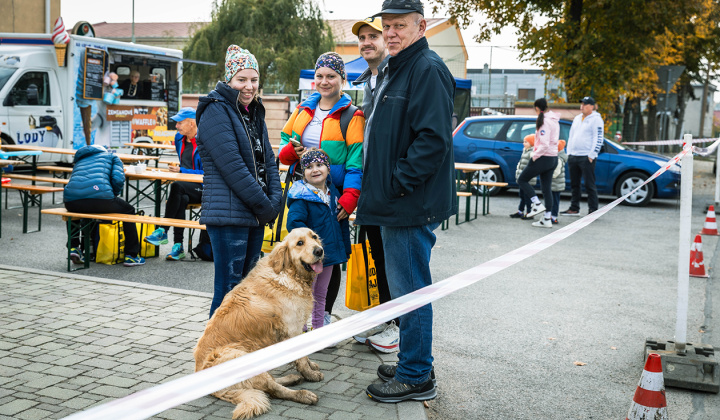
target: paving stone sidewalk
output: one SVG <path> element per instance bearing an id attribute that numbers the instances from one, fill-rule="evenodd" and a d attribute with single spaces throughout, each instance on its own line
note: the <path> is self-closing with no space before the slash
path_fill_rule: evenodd
<path id="1" fill-rule="evenodd" d="M 192 350 L 205 325 L 211 294 L 111 280 L 0 265 L 0 415 L 0 419 L 57 419 L 130 394 L 192 373 L 194 369 Z M 378 364 L 397 361 L 396 354 L 382 355 L 347 338 L 334 349 L 326 349 L 310 356 L 321 368 L 326 378 L 318 383 L 305 383 L 293 388 L 310 389 L 319 396 L 319 404 L 312 406 L 272 399 L 272 412 L 256 418 L 263 420 L 286 419 L 426 419 L 422 403 L 380 404 L 369 399 L 364 392 L 366 385 L 379 380 L 375 372 Z M 206 396 L 155 415 L 156 419 L 230 419 L 234 405 Z M 286 364 L 271 372 L 279 376 L 291 369 Z"/>

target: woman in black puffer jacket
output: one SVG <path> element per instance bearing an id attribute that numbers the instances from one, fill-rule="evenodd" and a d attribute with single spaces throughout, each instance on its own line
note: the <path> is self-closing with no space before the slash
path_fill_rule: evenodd
<path id="1" fill-rule="evenodd" d="M 257 94 L 259 82 L 258 63 L 250 52 L 232 44 L 227 51 L 225 65 L 225 82 L 218 82 L 215 89 L 207 96 L 200 98 L 197 110 L 198 133 L 196 139 L 204 170 L 204 187 L 200 222 L 206 225 L 211 241 L 215 268 L 214 295 L 210 310 L 210 318 L 227 293 L 244 278 L 259 259 L 264 233 L 264 226 L 275 219 L 279 213 L 282 193 L 275 157 L 268 139 L 267 129 L 264 120 L 265 110 Z"/>

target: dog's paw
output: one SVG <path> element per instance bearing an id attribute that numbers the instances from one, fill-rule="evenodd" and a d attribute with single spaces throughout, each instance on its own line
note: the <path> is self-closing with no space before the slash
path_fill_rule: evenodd
<path id="1" fill-rule="evenodd" d="M 314 370 L 310 371 L 302 372 L 301 373 L 305 379 L 311 382 L 317 382 L 322 381 L 324 377 L 323 373 L 318 370 Z"/>
<path id="2" fill-rule="evenodd" d="M 313 405 L 317 404 L 318 400 L 318 399 L 317 395 L 312 392 L 308 390 L 299 390 L 297 396 L 298 394 L 298 402 L 304 403 L 309 405 Z"/>
<path id="3" fill-rule="evenodd" d="M 319 365 L 316 363 L 309 360 L 308 359 L 308 364 L 311 369 L 315 371 L 319 371 L 320 369 Z"/>

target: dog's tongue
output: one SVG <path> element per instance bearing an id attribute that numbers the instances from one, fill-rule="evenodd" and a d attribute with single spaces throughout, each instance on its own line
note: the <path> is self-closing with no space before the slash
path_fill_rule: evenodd
<path id="1" fill-rule="evenodd" d="M 323 270 L 322 260 L 317 262 L 311 265 L 311 267 L 315 273 L 321 273 Z"/>

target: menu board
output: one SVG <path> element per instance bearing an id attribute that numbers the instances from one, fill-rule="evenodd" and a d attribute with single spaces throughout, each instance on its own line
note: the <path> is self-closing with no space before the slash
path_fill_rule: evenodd
<path id="1" fill-rule="evenodd" d="M 155 82 L 151 82 L 150 86 L 151 96 L 150 94 L 150 99 L 154 101 L 165 101 L 164 84 L 160 82 L 161 83 Z"/>
<path id="2" fill-rule="evenodd" d="M 105 65 L 105 52 L 102 50 L 91 48 L 86 48 L 85 50 L 83 78 L 83 99 L 89 99 L 102 100 L 103 94 L 103 80 Z"/>
<path id="3" fill-rule="evenodd" d="M 169 82 L 168 85 L 168 96 L 167 100 L 168 106 L 168 115 L 172 116 L 177 114 L 179 107 L 179 84 L 176 82 Z M 175 129 L 175 124 L 174 120 L 169 119 L 168 124 L 168 129 L 173 130 Z"/>

